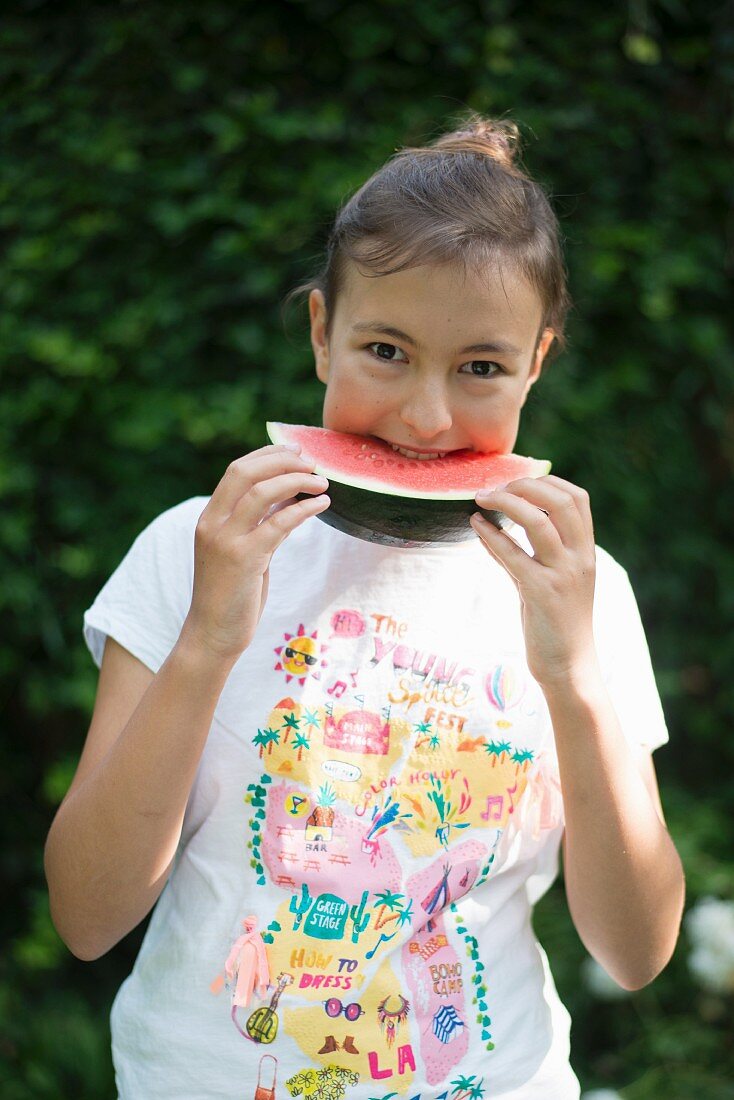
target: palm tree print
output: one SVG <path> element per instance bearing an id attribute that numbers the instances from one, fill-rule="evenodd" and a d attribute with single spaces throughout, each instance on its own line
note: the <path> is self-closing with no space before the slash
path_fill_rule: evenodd
<path id="1" fill-rule="evenodd" d="M 493 757 L 492 762 L 492 767 L 495 767 L 497 762 L 497 758 L 502 750 L 499 744 L 494 741 L 485 743 L 484 748 L 487 753 Z"/>
<path id="2" fill-rule="evenodd" d="M 297 753 L 297 761 L 301 761 L 304 749 L 310 750 L 310 741 L 304 734 L 299 731 L 297 731 L 294 740 L 291 744 L 291 748 Z"/>
<path id="3" fill-rule="evenodd" d="M 412 921 L 412 912 L 413 898 L 411 897 L 407 908 L 401 908 L 398 914 L 397 920 L 398 922 L 398 927 L 402 927 L 403 925 Z"/>
<path id="4" fill-rule="evenodd" d="M 414 727 L 414 732 L 423 736 L 418 736 L 415 743 L 415 748 L 417 749 L 430 740 L 429 734 L 431 729 L 431 722 L 423 722 L 421 723 L 416 723 Z"/>
<path id="5" fill-rule="evenodd" d="M 376 895 L 375 901 L 372 908 L 381 907 L 374 926 L 375 930 L 379 929 L 387 923 L 398 918 L 399 913 L 402 909 L 402 902 L 404 895 L 393 892 L 388 889 Z M 385 911 L 390 909 L 390 916 L 385 917 Z"/>
<path id="6" fill-rule="evenodd" d="M 469 1076 L 461 1076 L 450 1083 L 455 1087 L 451 1090 L 455 1100 L 480 1100 L 484 1093 L 483 1083 L 483 1077 L 477 1081 L 476 1075 Z"/>
<path id="7" fill-rule="evenodd" d="M 309 732 L 313 729 L 319 729 L 320 725 L 317 713 L 314 711 L 306 709 L 306 711 L 302 719 L 305 724 L 306 728 Z"/>
<path id="8" fill-rule="evenodd" d="M 280 733 L 276 730 L 268 728 L 264 731 L 266 740 L 265 743 L 267 746 L 268 754 L 271 755 L 273 744 L 278 744 L 280 741 Z"/>
<path id="9" fill-rule="evenodd" d="M 386 924 L 393 921 L 398 922 L 389 935 L 382 930 L 377 941 L 364 957 L 369 961 L 376 953 L 383 942 L 387 942 L 398 934 L 398 930 L 411 916 L 412 898 L 406 910 L 403 906 L 405 896 L 388 889 L 376 895 L 373 907 L 380 907 L 378 917 L 374 926 L 375 930 L 383 929 Z M 386 909 L 390 909 L 390 916 L 384 916 Z"/>
<path id="10" fill-rule="evenodd" d="M 452 1087 L 451 1091 L 456 1100 L 467 1100 L 474 1083 L 476 1079 L 476 1075 L 467 1076 L 463 1075 L 451 1082 Z"/>
<path id="11" fill-rule="evenodd" d="M 291 714 L 284 717 L 283 726 L 282 728 L 285 729 L 285 734 L 283 740 L 283 745 L 287 744 L 292 731 L 297 731 L 299 726 L 300 721 L 293 712 Z"/>
<path id="12" fill-rule="evenodd" d="M 259 757 L 262 758 L 264 749 L 268 743 L 268 737 L 266 731 L 260 730 L 259 727 L 256 734 L 253 738 L 253 744 L 259 746 Z"/>
<path id="13" fill-rule="evenodd" d="M 533 759 L 533 752 L 529 750 L 516 750 L 512 755 L 511 759 L 516 763 L 515 774 L 517 775 L 520 769 L 520 766 L 523 765 L 523 770 L 527 772 L 527 763 Z"/>

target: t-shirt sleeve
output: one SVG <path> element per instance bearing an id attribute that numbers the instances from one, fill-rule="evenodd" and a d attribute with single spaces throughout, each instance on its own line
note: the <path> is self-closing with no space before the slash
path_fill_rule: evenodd
<path id="1" fill-rule="evenodd" d="M 176 643 L 190 607 L 193 588 L 194 538 L 197 520 L 208 498 L 200 497 L 185 501 L 159 514 L 139 534 L 83 616 L 83 636 L 96 665 L 101 667 L 106 636 L 112 637 L 154 672 L 158 671 Z"/>
<path id="2" fill-rule="evenodd" d="M 597 546 L 597 590 L 599 595 L 595 602 L 594 627 L 597 650 L 605 682 L 624 733 L 631 743 L 646 745 L 653 750 L 668 742 L 669 736 L 646 637 L 635 595 L 627 571 L 610 555 Z"/>

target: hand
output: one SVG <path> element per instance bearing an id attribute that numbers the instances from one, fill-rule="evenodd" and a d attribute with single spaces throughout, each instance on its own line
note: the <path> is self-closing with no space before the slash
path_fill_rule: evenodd
<path id="1" fill-rule="evenodd" d="M 592 622 L 596 566 L 595 543 L 589 496 L 584 489 L 553 475 L 538 478 L 524 478 L 512 482 L 500 490 L 478 492 L 474 500 L 483 507 L 500 510 L 525 529 L 534 552 L 532 557 L 508 535 L 482 517 L 472 516 L 470 522 L 489 552 L 506 570 L 516 584 L 522 604 L 522 619 L 529 671 L 541 686 L 551 687 L 580 675 L 597 661 Z"/>
<path id="2" fill-rule="evenodd" d="M 312 474 L 314 465 L 286 447 L 269 445 L 237 459 L 230 464 L 200 516 L 195 531 L 195 565 L 192 603 L 180 635 L 197 648 L 233 664 L 249 645 L 262 615 L 268 592 L 270 561 L 275 550 L 300 523 L 328 507 L 331 501 L 323 493 L 329 482 Z M 322 494 L 309 499 L 293 502 L 297 493 Z"/>

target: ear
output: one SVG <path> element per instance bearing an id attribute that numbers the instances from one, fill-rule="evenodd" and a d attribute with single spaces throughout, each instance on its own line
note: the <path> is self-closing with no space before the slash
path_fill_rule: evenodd
<path id="1" fill-rule="evenodd" d="M 537 381 L 541 374 L 543 362 L 548 351 L 555 337 L 555 331 L 551 328 L 545 328 L 543 331 L 537 346 L 533 363 L 527 379 L 523 396 L 523 405 L 532 386 Z"/>
<path id="2" fill-rule="evenodd" d="M 321 290 L 315 289 L 309 293 L 309 309 L 311 324 L 311 340 L 317 376 L 322 383 L 326 384 L 328 380 L 329 366 L 329 349 L 326 334 L 326 311 L 324 295 Z"/>

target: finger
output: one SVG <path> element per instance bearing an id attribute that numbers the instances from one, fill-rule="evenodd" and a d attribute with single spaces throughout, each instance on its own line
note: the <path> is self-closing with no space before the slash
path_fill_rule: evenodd
<path id="1" fill-rule="evenodd" d="M 553 521 L 543 507 L 528 501 L 508 489 L 506 490 L 493 490 L 487 493 L 481 492 L 476 495 L 476 500 L 482 507 L 500 510 L 525 529 L 534 551 L 535 558 L 542 564 L 549 564 L 557 560 L 563 547 L 560 535 Z"/>
<path id="2" fill-rule="evenodd" d="M 289 451 L 292 453 L 300 453 L 302 449 L 300 443 L 289 443 L 285 444 L 271 444 L 265 445 L 261 448 L 257 448 L 241 457 L 252 457 L 258 455 L 281 450 Z"/>
<path id="3" fill-rule="evenodd" d="M 248 536 L 253 546 L 255 555 L 271 555 L 293 530 L 307 519 L 327 509 L 331 502 L 329 496 L 323 493 L 315 497 L 288 503 L 281 509 L 265 518 Z"/>
<path id="4" fill-rule="evenodd" d="M 307 473 L 313 470 L 315 463 L 302 457 L 286 447 L 273 445 L 241 456 L 230 463 L 215 489 L 202 514 L 205 523 L 211 523 L 218 527 L 231 515 L 239 499 L 249 491 L 255 483 L 283 474 L 294 472 Z"/>
<path id="5" fill-rule="evenodd" d="M 273 506 L 281 504 L 293 499 L 299 493 L 322 494 L 328 487 L 328 479 L 308 473 L 297 472 L 285 474 L 256 482 L 237 502 L 227 522 L 234 524 L 233 535 L 247 534 L 260 524 L 268 515 L 273 513 Z"/>
<path id="6" fill-rule="evenodd" d="M 543 480 L 552 482 L 565 490 L 571 494 L 581 515 L 585 520 L 586 525 L 593 543 L 594 537 L 593 520 L 589 494 L 587 490 L 555 475 L 547 475 Z"/>
<path id="7" fill-rule="evenodd" d="M 529 478 L 519 479 L 510 483 L 503 491 L 509 492 L 532 505 L 550 518 L 553 527 L 562 545 L 569 549 L 576 549 L 587 545 L 589 536 L 588 525 L 586 519 L 579 510 L 575 497 L 562 487 L 550 484 L 545 477 L 540 479 Z M 482 503 L 484 499 L 481 494 L 477 494 L 477 501 Z M 533 543 L 537 551 L 541 551 L 541 546 Z M 549 544 L 544 550 L 551 551 Z M 526 528 L 529 538 L 531 532 Z"/>

